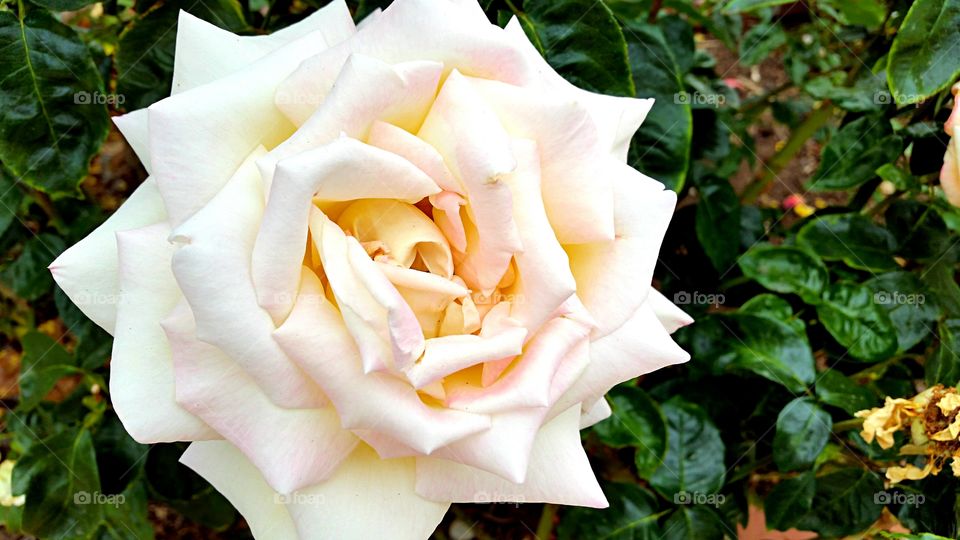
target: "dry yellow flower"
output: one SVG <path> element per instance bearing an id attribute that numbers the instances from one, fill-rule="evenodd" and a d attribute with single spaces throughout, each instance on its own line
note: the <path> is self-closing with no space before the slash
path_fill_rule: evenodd
<path id="1" fill-rule="evenodd" d="M 889 467 L 886 472 L 886 478 L 895 484 L 903 480 L 919 480 L 924 478 L 932 473 L 935 474 L 939 472 L 939 468 L 935 467 L 934 459 L 930 459 L 922 469 L 913 465 L 908 464 L 904 466 Z"/>
<path id="2" fill-rule="evenodd" d="M 865 418 L 861 434 L 865 441 L 869 443 L 876 439 L 881 448 L 888 449 L 894 445 L 893 434 L 902 429 L 907 419 L 919 416 L 923 413 L 925 402 L 921 404 L 915 401 L 919 396 L 913 400 L 887 397 L 883 407 L 860 411 L 856 413 L 856 417 Z"/>

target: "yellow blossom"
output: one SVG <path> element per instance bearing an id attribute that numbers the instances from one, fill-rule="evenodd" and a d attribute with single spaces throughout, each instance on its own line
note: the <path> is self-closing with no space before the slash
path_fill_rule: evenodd
<path id="1" fill-rule="evenodd" d="M 8 507 L 13 506 L 22 506 L 25 502 L 25 495 L 14 496 L 12 493 L 12 474 L 15 462 L 11 460 L 5 460 L 0 465 L 0 505 Z"/>

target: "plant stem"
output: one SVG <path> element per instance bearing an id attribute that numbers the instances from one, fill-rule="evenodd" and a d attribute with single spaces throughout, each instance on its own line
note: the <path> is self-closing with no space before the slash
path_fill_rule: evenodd
<path id="1" fill-rule="evenodd" d="M 648 22 L 652 24 L 656 21 L 659 12 L 663 4 L 663 0 L 653 0 L 650 11 L 648 17 Z"/>
<path id="2" fill-rule="evenodd" d="M 536 533 L 536 537 L 540 540 L 550 540 L 553 531 L 554 521 L 557 511 L 557 505 L 548 503 L 544 504 L 537 528 Z"/>
<path id="3" fill-rule="evenodd" d="M 833 426 L 833 433 L 838 433 L 858 429 L 861 427 L 864 422 L 864 418 L 854 418 L 834 423 Z"/>
<path id="4" fill-rule="evenodd" d="M 757 179 L 747 186 L 740 198 L 744 204 L 753 203 L 758 197 L 776 177 L 779 172 L 793 159 L 811 137 L 833 117 L 834 106 L 828 101 L 824 101 L 819 109 L 814 110 L 793 131 L 782 149 L 764 164 L 763 170 L 759 173 Z"/>

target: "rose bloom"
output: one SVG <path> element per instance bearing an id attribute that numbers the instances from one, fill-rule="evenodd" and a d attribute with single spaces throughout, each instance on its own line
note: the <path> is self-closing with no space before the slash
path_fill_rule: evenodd
<path id="1" fill-rule="evenodd" d="M 945 132 L 951 136 L 944 158 L 944 163 L 940 175 L 941 186 L 947 199 L 953 206 L 960 207 L 960 162 L 958 162 L 958 146 L 960 146 L 960 133 L 955 133 L 960 127 L 960 82 L 951 87 L 954 98 L 954 106 L 951 114 L 944 126 Z"/>
<path id="2" fill-rule="evenodd" d="M 677 196 L 625 164 L 629 142 L 653 101 L 600 95 L 576 89 L 546 65 L 514 19 L 505 30 L 491 24 L 474 0 L 400 0 L 356 27 L 342 0 L 271 36 L 239 37 L 181 12 L 171 97 L 115 120 L 151 175 L 108 221 L 50 265 L 58 284 L 90 318 L 114 335 L 110 387 L 113 406 L 128 431 L 138 442 L 193 441 L 181 461 L 207 479 L 238 508 L 258 538 L 427 538 L 453 502 L 542 502 L 599 507 L 607 504 L 580 443 L 579 431 L 612 413 L 603 395 L 614 385 L 689 357 L 668 335 L 691 319 L 651 288 L 652 272 Z"/>

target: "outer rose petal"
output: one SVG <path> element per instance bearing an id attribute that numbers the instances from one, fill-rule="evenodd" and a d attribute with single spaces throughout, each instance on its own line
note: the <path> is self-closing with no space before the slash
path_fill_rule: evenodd
<path id="1" fill-rule="evenodd" d="M 249 375 L 219 349 L 196 339 L 194 322 L 189 307 L 184 303 L 162 324 L 170 341 L 176 372 L 176 394 L 178 402 L 204 420 L 238 448 L 256 465 L 272 488 L 281 493 L 287 493 L 326 480 L 354 448 L 359 440 L 349 432 L 342 429 L 336 411 L 329 407 L 318 409 L 283 409 L 270 401 Z"/>
<path id="2" fill-rule="evenodd" d="M 296 527 L 290 514 L 275 491 L 268 485 L 259 471 L 235 446 L 225 441 L 193 442 L 179 460 L 203 477 L 228 499 L 243 516 L 249 525 L 254 537 L 275 540 L 298 540 Z"/>
<path id="3" fill-rule="evenodd" d="M 138 157 L 148 173 L 152 172 L 152 165 L 149 152 L 148 109 L 140 109 L 123 115 L 112 117 L 112 120 L 118 129 L 123 135 L 130 146 Z"/>
<path id="4" fill-rule="evenodd" d="M 944 163 L 941 170 L 940 179 L 941 187 L 949 202 L 955 206 L 960 207 L 960 171 L 957 156 L 957 147 L 960 146 L 960 136 L 956 136 L 951 139 L 944 157 Z"/>
<path id="5" fill-rule="evenodd" d="M 427 457 L 417 458 L 417 493 L 431 500 L 458 502 L 542 502 L 603 508 L 608 504 L 592 471 L 581 443 L 579 431 L 580 409 L 579 405 L 572 407 L 541 428 L 535 441 L 525 482 L 520 484 L 510 482 L 487 472 L 448 461 Z"/>
<path id="6" fill-rule="evenodd" d="M 663 327 L 671 334 L 680 328 L 688 325 L 694 322 L 693 318 L 686 313 L 665 297 L 658 290 L 650 288 L 647 298 L 647 302 L 653 310 Z"/>
<path id="7" fill-rule="evenodd" d="M 433 407 L 424 404 L 410 385 L 389 374 L 381 373 L 364 374 L 356 344 L 345 327 L 340 313 L 327 301 L 319 280 L 312 272 L 305 271 L 300 289 L 300 294 L 292 312 L 282 326 L 275 331 L 274 337 L 293 359 L 322 386 L 337 410 L 343 424 L 348 429 L 373 430 L 384 434 L 422 453 L 428 453 L 462 438 L 489 428 L 491 422 L 487 416 Z"/>
<path id="8" fill-rule="evenodd" d="M 671 191 L 665 191 L 662 184 L 611 158 L 599 165 L 602 173 L 614 176 L 616 237 L 615 242 L 572 245 L 565 246 L 571 262 L 571 269 L 576 279 L 578 296 L 599 325 L 593 338 L 604 336 L 622 325 L 646 299 L 661 243 L 673 213 L 677 195 Z"/>
<path id="9" fill-rule="evenodd" d="M 114 334 L 119 293 L 118 260 L 115 232 L 134 229 L 164 221 L 167 216 L 154 179 L 148 178 L 109 219 L 85 238 L 62 253 L 49 267 L 56 282 L 84 314 L 109 333 Z"/>
<path id="10" fill-rule="evenodd" d="M 599 422 L 608 418 L 612 415 L 612 410 L 606 399 L 602 397 L 588 410 L 584 410 L 581 415 L 580 422 L 580 430 L 585 429 Z"/>
<path id="11" fill-rule="evenodd" d="M 458 181 L 454 177 L 440 155 L 435 148 L 418 137 L 399 127 L 378 120 L 371 126 L 367 143 L 396 154 L 406 159 L 423 171 L 443 190 L 449 192 L 462 193 L 463 189 Z"/>
<path id="12" fill-rule="evenodd" d="M 126 430 L 140 443 L 203 440 L 220 438 L 217 433 L 198 418 L 179 406 L 175 400 L 175 384 L 170 349 L 159 322 L 177 305 L 182 296 L 170 269 L 170 263 L 174 248 L 167 240 L 170 230 L 167 224 L 160 223 L 143 228 L 117 233 L 121 300 L 117 307 L 117 322 L 111 362 L 110 385 L 111 401 Z"/>
<path id="13" fill-rule="evenodd" d="M 253 62 L 277 49 L 313 32 L 317 32 L 316 37 L 326 43 L 327 47 L 335 45 L 351 37 L 356 30 L 348 8 L 343 0 L 335 0 L 296 24 L 268 35 L 254 36 L 239 36 L 196 17 L 184 11 L 180 12 L 178 24 L 172 90 L 174 94 L 215 81 Z"/>
<path id="14" fill-rule="evenodd" d="M 273 402 L 281 406 L 307 408 L 322 406 L 325 402 L 322 393 L 298 367 L 286 357 L 271 337 L 274 325 L 268 313 L 259 307 L 250 274 L 250 256 L 260 223 L 264 205 L 263 183 L 253 160 L 264 153 L 262 148 L 250 155 L 216 197 L 184 224 L 174 230 L 173 239 L 181 245 L 173 258 L 173 272 L 196 318 L 198 339 L 216 346 L 226 353 L 255 380 Z"/>

